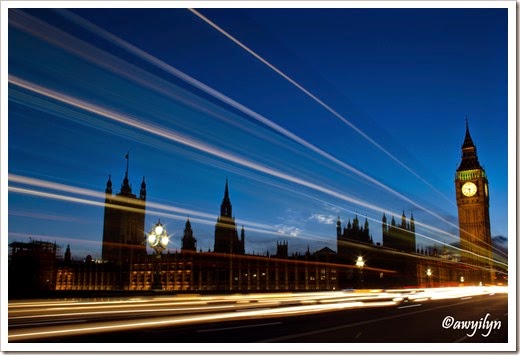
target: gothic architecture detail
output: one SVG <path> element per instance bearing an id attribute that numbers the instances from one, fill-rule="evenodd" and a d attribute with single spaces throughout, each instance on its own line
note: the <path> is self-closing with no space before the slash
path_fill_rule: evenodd
<path id="1" fill-rule="evenodd" d="M 372 236 L 370 234 L 368 221 L 366 218 L 362 227 L 357 216 L 354 217 L 352 224 L 349 219 L 346 226 L 342 231 L 341 226 L 341 221 L 338 215 L 338 219 L 336 223 L 337 231 L 337 236 L 338 240 L 347 240 L 364 243 L 368 243 L 373 244 Z"/>
<path id="2" fill-rule="evenodd" d="M 278 258 L 288 258 L 289 253 L 288 252 L 288 241 L 283 241 L 281 242 L 277 242 L 277 251 L 275 256 Z"/>
<path id="3" fill-rule="evenodd" d="M 471 137 L 467 120 L 466 121 L 466 131 L 464 141 L 462 147 L 462 156 L 460 164 L 456 172 L 455 183 L 456 198 L 458 209 L 459 224 L 461 248 L 463 252 L 461 256 L 461 261 L 478 267 L 481 269 L 471 275 L 465 275 L 466 279 L 472 279 L 475 281 L 490 282 L 492 276 L 490 271 L 492 267 L 492 252 L 489 211 L 489 198 L 488 181 L 485 171 L 480 164 L 478 159 L 476 147 Z"/>
<path id="4" fill-rule="evenodd" d="M 343 229 L 339 215 L 336 223 L 337 241 L 337 254 L 339 259 L 345 264 L 352 265 L 358 256 L 363 255 L 366 247 L 373 247 L 373 242 L 369 227 L 368 221 L 366 218 L 364 224 L 360 224 L 357 214 L 351 223 L 350 218 Z M 344 271 L 340 271 L 342 280 L 340 283 L 342 286 L 346 286 L 342 284 L 348 276 L 344 274 Z"/>
<path id="5" fill-rule="evenodd" d="M 102 260 L 113 262 L 118 265 L 131 261 L 137 255 L 142 255 L 146 254 L 146 248 L 143 242 L 145 233 L 144 228 L 146 196 L 146 185 L 143 177 L 139 197 L 132 193 L 132 188 L 130 185 L 128 175 L 128 164 L 129 156 L 124 157 L 128 160 L 124 177 L 119 194 L 112 195 L 112 183 L 110 174 L 106 185 L 102 253 Z"/>
<path id="6" fill-rule="evenodd" d="M 112 290 L 155 290 L 155 276 L 159 277 L 164 291 L 281 291 L 350 289 L 354 288 L 437 287 L 491 283 L 495 281 L 493 266 L 497 267 L 495 274 L 507 283 L 507 271 L 492 264 L 488 180 L 480 163 L 466 121 L 466 133 L 462 147 L 462 158 L 455 177 L 462 254 L 461 258 L 451 258 L 446 244 L 440 253 L 436 247 L 417 249 L 414 215 L 408 219 L 403 210 L 400 220 L 383 214 L 382 219 L 382 242 L 374 243 L 367 218 L 361 220 L 356 216 L 344 225 L 338 216 L 336 224 L 337 252 L 325 247 L 311 254 L 309 244 L 305 254 L 295 253 L 289 254 L 287 241 L 276 242 L 276 254 L 245 254 L 245 230 L 243 225 L 239 231 L 233 214 L 227 178 L 215 230 L 214 251 L 197 251 L 197 243 L 190 219 L 186 220 L 180 252 L 163 254 L 161 258 L 146 253 L 144 224 L 147 191 L 144 176 L 140 186 L 138 197 L 132 192 L 128 171 L 128 154 L 126 170 L 119 193 L 113 194 L 113 183 L 110 174 L 106 183 L 102 255 L 102 260 L 93 260 L 89 254 L 85 259 L 72 260 L 69 244 L 63 259 L 57 260 L 56 243 L 10 243 L 9 286 L 24 294 L 30 289 L 107 291 Z M 10 280 L 22 280 L 16 275 L 30 273 L 38 274 L 31 284 L 19 284 Z"/>
<path id="7" fill-rule="evenodd" d="M 229 197 L 228 180 L 226 179 L 225 191 L 220 210 L 221 212 L 215 227 L 215 233 L 214 252 L 230 254 L 245 254 L 245 232 L 243 227 L 242 227 L 240 239 L 239 239 L 234 216 L 232 214 L 232 205 Z"/>
<path id="8" fill-rule="evenodd" d="M 193 232 L 189 218 L 188 218 L 186 223 L 182 240 L 182 245 L 181 250 L 184 251 L 196 251 L 196 245 L 197 241 L 193 236 Z"/>
<path id="9" fill-rule="evenodd" d="M 390 224 L 387 224 L 387 219 L 385 214 L 383 214 L 382 223 L 382 230 L 383 246 L 401 251 L 412 253 L 416 252 L 415 222 L 412 214 L 409 221 L 407 221 L 404 210 L 401 217 L 401 223 L 397 224 L 394 217 L 392 215 L 392 220 Z"/>

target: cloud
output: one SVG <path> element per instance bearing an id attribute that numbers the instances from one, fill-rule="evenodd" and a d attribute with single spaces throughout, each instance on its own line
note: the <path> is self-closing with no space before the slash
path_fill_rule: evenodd
<path id="1" fill-rule="evenodd" d="M 309 220 L 315 220 L 322 224 L 331 225 L 329 224 L 334 224 L 335 220 L 335 217 L 331 215 L 316 214 L 312 214 L 309 218 Z"/>
<path id="2" fill-rule="evenodd" d="M 283 235 L 287 235 L 293 237 L 297 237 L 302 231 L 303 230 L 297 227 L 280 224 L 279 224 L 275 226 L 277 228 L 277 232 Z"/>
<path id="3" fill-rule="evenodd" d="M 492 238 L 492 242 L 499 244 L 503 244 L 507 245 L 508 241 L 508 239 L 506 237 L 502 236 L 496 236 Z"/>
<path id="4" fill-rule="evenodd" d="M 508 256 L 508 240 L 506 237 L 502 236 L 494 236 L 496 237 L 492 237 L 492 246 L 495 253 L 498 253 L 504 256 Z"/>

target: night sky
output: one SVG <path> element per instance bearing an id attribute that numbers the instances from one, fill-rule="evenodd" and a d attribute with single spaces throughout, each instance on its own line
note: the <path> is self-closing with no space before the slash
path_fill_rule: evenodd
<path id="1" fill-rule="evenodd" d="M 237 224 L 246 230 L 246 253 L 275 253 L 277 241 L 289 241 L 289 253 L 315 251 L 327 246 L 336 251 L 336 220 L 368 219 L 374 242 L 381 242 L 381 217 L 414 214 L 419 248 L 459 241 L 454 179 L 461 156 L 467 117 L 472 137 L 489 180 L 492 237 L 508 238 L 508 134 L 507 9 L 389 9 L 199 9 L 196 13 L 186 9 L 10 9 L 8 29 L 8 241 L 34 239 L 55 242 L 64 249 L 70 244 L 73 259 L 81 260 L 88 254 L 101 257 L 104 191 L 109 174 L 118 193 L 126 168 L 125 156 L 129 151 L 129 179 L 137 195 L 144 175 L 147 186 L 146 233 L 160 219 L 171 236 L 170 252 L 179 249 L 186 218 L 190 218 L 199 249 L 214 249 L 214 226 L 220 210 L 226 178 Z"/>

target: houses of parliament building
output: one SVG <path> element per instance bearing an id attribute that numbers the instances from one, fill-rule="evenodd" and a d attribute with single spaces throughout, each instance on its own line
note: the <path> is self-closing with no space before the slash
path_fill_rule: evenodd
<path id="1" fill-rule="evenodd" d="M 56 246 L 45 245 L 45 270 L 34 270 L 45 273 L 46 284 L 36 281 L 32 287 L 56 290 L 97 291 L 121 290 L 130 291 L 160 290 L 177 292 L 228 291 L 244 292 L 257 291 L 335 290 L 357 288 L 428 287 L 466 284 L 491 283 L 495 281 L 489 218 L 489 194 L 487 177 L 477 158 L 476 150 L 466 122 L 466 132 L 462 148 L 462 159 L 455 176 L 456 198 L 458 209 L 460 233 L 460 255 L 454 255 L 453 249 L 418 249 L 416 245 L 415 221 L 413 215 L 408 218 L 403 210 L 400 220 L 384 213 L 381 217 L 382 244 L 373 242 L 368 220 L 360 221 L 357 215 L 344 224 L 339 216 L 336 223 L 337 251 L 325 247 L 316 251 L 290 254 L 288 241 L 278 241 L 275 255 L 253 255 L 245 253 L 246 228 L 237 226 L 233 213 L 228 180 L 225 181 L 223 197 L 215 226 L 213 251 L 197 250 L 196 232 L 187 218 L 181 241 L 181 250 L 175 253 L 147 254 L 145 239 L 146 182 L 143 177 L 138 194 L 134 194 L 129 182 L 128 165 L 119 192 L 114 194 L 110 175 L 106 184 L 102 252 L 103 263 L 87 258 L 83 261 L 73 261 L 69 246 L 63 258 L 58 258 Z M 9 287 L 19 287 L 15 275 L 26 261 L 41 253 L 37 243 L 10 243 Z"/>

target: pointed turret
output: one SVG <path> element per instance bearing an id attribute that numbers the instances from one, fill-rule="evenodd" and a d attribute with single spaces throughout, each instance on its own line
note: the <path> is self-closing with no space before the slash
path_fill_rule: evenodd
<path id="1" fill-rule="evenodd" d="M 476 148 L 473 142 L 470 134 L 468 120 L 466 116 L 466 129 L 464 141 L 462 147 L 462 149 Z"/>
<path id="2" fill-rule="evenodd" d="M 196 251 L 196 244 L 197 240 L 193 237 L 193 232 L 190 221 L 189 216 L 185 225 L 184 234 L 183 234 L 181 251 Z"/>
<path id="3" fill-rule="evenodd" d="M 462 147 L 461 146 L 462 152 L 462 158 L 461 162 L 457 171 L 478 169 L 482 169 L 478 160 L 476 147 L 471 137 L 467 117 L 466 119 L 466 131 L 464 141 Z"/>
<path id="4" fill-rule="evenodd" d="M 221 208 L 221 216 L 232 218 L 232 207 L 229 196 L 228 183 L 228 179 L 226 178 L 224 197 L 222 201 Z"/>
<path id="5" fill-rule="evenodd" d="M 128 175 L 129 165 L 129 154 L 128 152 L 125 156 L 125 158 L 127 161 L 125 175 L 123 182 L 121 186 L 121 192 L 119 192 L 123 195 L 130 195 L 132 192 L 131 187 L 129 183 Z"/>
<path id="6" fill-rule="evenodd" d="M 141 184 L 140 195 L 140 199 L 142 200 L 146 200 L 146 187 L 145 178 L 143 175 L 143 179 Z"/>
<path id="7" fill-rule="evenodd" d="M 67 245 L 66 251 L 64 256 L 64 260 L 66 263 L 70 263 L 71 261 L 71 256 L 70 245 Z"/>
<path id="8" fill-rule="evenodd" d="M 407 226 L 406 217 L 403 209 L 402 215 L 401 226 L 399 226 L 403 229 L 407 229 Z"/>
<path id="9" fill-rule="evenodd" d="M 226 181 L 224 195 L 221 205 L 220 215 L 217 219 L 217 222 L 215 226 L 215 244 L 214 251 L 220 253 L 244 254 L 245 250 L 244 245 L 240 239 L 236 224 L 232 212 L 232 206 L 230 200 L 229 193 L 228 180 L 226 177 Z"/>
<path id="10" fill-rule="evenodd" d="M 339 215 L 336 223 L 337 233 L 337 237 L 340 237 L 342 235 L 341 232 L 341 221 Z"/>
<path id="11" fill-rule="evenodd" d="M 107 182 L 106 185 L 106 191 L 105 189 L 106 194 L 110 194 L 111 196 L 112 192 L 112 187 L 111 176 L 110 174 Z"/>
<path id="12" fill-rule="evenodd" d="M 359 230 L 359 221 L 357 215 L 356 215 L 353 221 L 352 228 L 357 230 L 358 228 Z"/>

